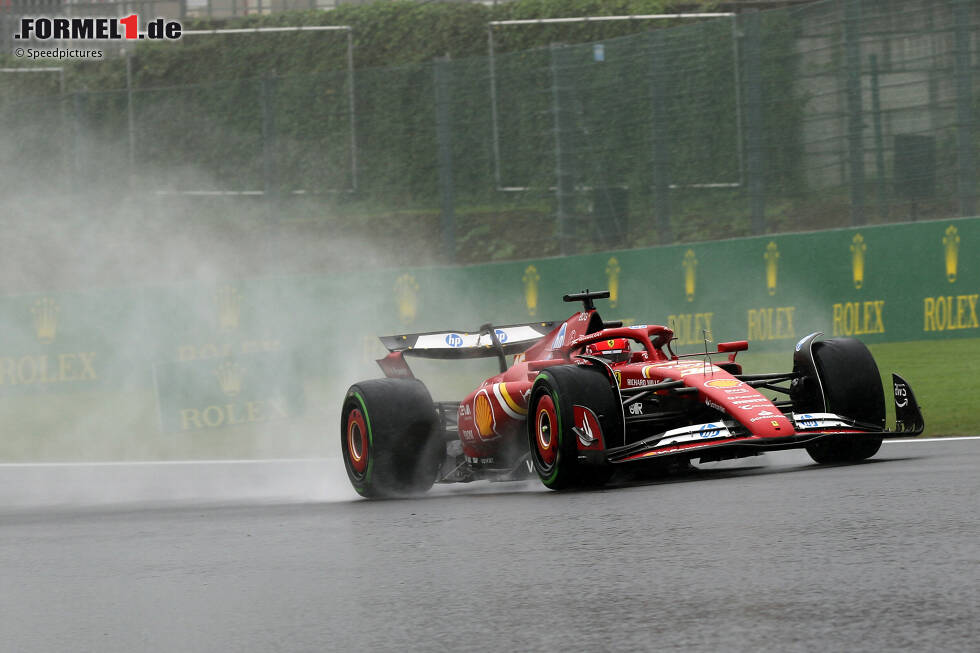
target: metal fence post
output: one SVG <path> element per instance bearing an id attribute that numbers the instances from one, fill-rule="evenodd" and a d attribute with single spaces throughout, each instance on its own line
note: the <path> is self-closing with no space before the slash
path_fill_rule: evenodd
<path id="1" fill-rule="evenodd" d="M 864 157 L 862 137 L 863 125 L 861 87 L 861 60 L 860 51 L 861 5 L 860 0 L 845 1 L 844 24 L 847 111 L 848 117 L 848 143 L 850 180 L 851 225 L 859 225 L 864 223 Z"/>
<path id="2" fill-rule="evenodd" d="M 764 162 L 764 133 L 761 90 L 761 18 L 758 9 L 750 9 L 744 13 L 744 37 L 743 58 L 745 87 L 746 155 L 747 181 L 750 209 L 752 232 L 761 235 L 766 229 L 765 211 Z"/>
<path id="3" fill-rule="evenodd" d="M 134 105 L 133 90 L 133 72 L 132 60 L 133 54 L 129 49 L 125 49 L 126 79 L 127 105 L 127 134 L 128 156 L 129 180 L 131 187 L 134 182 L 136 174 L 136 139 Z"/>
<path id="4" fill-rule="evenodd" d="M 73 185 L 72 179 L 74 178 L 73 163 L 73 151 L 69 149 L 68 144 L 72 136 L 69 132 L 68 109 L 69 96 L 67 95 L 66 88 L 64 70 L 59 71 L 59 99 L 60 129 L 59 134 L 65 146 L 62 152 L 62 164 L 64 175 L 63 188 L 67 190 L 71 189 Z"/>
<path id="5" fill-rule="evenodd" d="M 955 61 L 957 121 L 958 179 L 959 211 L 961 216 L 975 216 L 977 195 L 976 186 L 977 175 L 975 158 L 972 77 L 970 64 L 971 56 L 971 44 L 970 17 L 971 0 L 954 0 L 955 50 Z"/>
<path id="6" fill-rule="evenodd" d="M 262 122 L 262 146 L 264 191 L 265 197 L 273 216 L 278 214 L 277 208 L 279 202 L 280 186 L 278 174 L 275 111 L 275 105 L 277 86 L 277 81 L 275 77 L 263 77 L 260 84 L 260 98 Z"/>
<path id="7" fill-rule="evenodd" d="M 652 46 L 652 51 L 650 56 L 649 79 L 651 102 L 652 141 L 651 162 L 653 188 L 654 192 L 653 204 L 660 244 L 670 244 L 673 240 L 670 217 L 669 154 L 669 137 L 668 120 L 665 99 L 668 91 L 664 73 L 669 65 L 663 30 L 655 30 L 650 33 Z"/>
<path id="8" fill-rule="evenodd" d="M 434 71 L 436 114 L 436 130 L 438 149 L 439 183 L 442 216 L 441 221 L 444 253 L 448 262 L 455 262 L 456 239 L 455 231 L 453 163 L 451 129 L 451 113 L 450 109 L 452 73 L 448 56 L 444 58 L 436 58 L 434 62 Z"/>
<path id="9" fill-rule="evenodd" d="M 568 144 L 562 141 L 569 132 L 567 122 L 567 74 L 564 69 L 566 64 L 562 60 L 565 46 L 553 43 L 550 47 L 550 57 L 553 124 L 555 154 L 557 235 L 559 243 L 559 250 L 561 255 L 572 253 L 572 242 L 568 221 L 569 198 L 573 181 L 568 156 Z"/>
<path id="10" fill-rule="evenodd" d="M 79 92 L 72 93 L 73 113 L 73 131 L 72 146 L 73 150 L 72 163 L 72 173 L 71 177 L 73 190 L 77 191 L 81 190 L 83 186 L 82 179 L 82 162 L 84 159 L 82 136 L 86 97 L 85 93 Z"/>
<path id="11" fill-rule="evenodd" d="M 888 210 L 886 200 L 886 192 L 883 131 L 880 98 L 879 72 L 877 54 L 870 54 L 870 60 L 872 109 L 874 133 L 878 212 L 880 218 L 888 218 Z"/>

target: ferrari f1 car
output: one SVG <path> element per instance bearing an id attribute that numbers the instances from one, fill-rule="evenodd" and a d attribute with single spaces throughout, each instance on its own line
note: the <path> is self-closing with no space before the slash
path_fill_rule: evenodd
<path id="1" fill-rule="evenodd" d="M 820 340 L 821 333 L 808 334 L 795 345 L 792 372 L 745 374 L 735 357 L 749 346 L 746 341 L 720 342 L 716 351 L 679 355 L 672 350 L 673 330 L 659 325 L 623 326 L 621 322 L 604 322 L 594 307 L 594 300 L 609 297 L 608 291 L 565 295 L 565 302 L 582 301 L 583 309 L 561 323 L 543 322 L 502 326 L 483 325 L 477 332 L 449 331 L 382 337 L 389 354 L 378 362 L 387 378 L 359 382 L 348 389 L 342 408 L 340 446 L 353 489 L 367 498 L 422 493 L 436 483 L 538 478 L 551 490 L 604 485 L 617 469 L 661 469 L 671 465 L 746 457 L 773 450 L 803 448 L 820 464 L 856 462 L 876 454 L 884 438 L 920 435 L 924 422 L 908 382 L 893 374 L 896 426 L 886 430 L 885 400 L 877 365 L 867 348 L 858 340 L 847 338 Z M 405 359 L 412 356 L 442 359 L 498 357 L 500 373 L 486 380 L 458 402 L 434 402 L 424 384 L 415 378 Z"/>

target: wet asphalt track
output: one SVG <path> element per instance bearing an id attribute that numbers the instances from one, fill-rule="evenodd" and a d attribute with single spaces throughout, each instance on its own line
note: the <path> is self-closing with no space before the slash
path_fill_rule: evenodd
<path id="1" fill-rule="evenodd" d="M 819 469 L 800 451 L 704 467 L 692 476 L 587 493 L 555 494 L 531 484 L 442 487 L 422 499 L 381 502 L 360 501 L 332 486 L 329 501 L 131 507 L 0 509 L 0 652 L 247 651 L 604 651 L 665 650 L 976 651 L 980 640 L 980 439 L 942 442 L 888 443 L 873 462 Z"/>

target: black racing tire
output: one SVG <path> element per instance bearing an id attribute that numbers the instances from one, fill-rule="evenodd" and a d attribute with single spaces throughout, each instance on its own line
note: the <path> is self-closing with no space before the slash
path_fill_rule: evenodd
<path id="1" fill-rule="evenodd" d="M 885 400 L 878 368 L 871 353 L 861 341 L 851 338 L 838 338 L 813 343 L 813 355 L 822 384 L 829 411 L 884 429 L 885 425 Z M 879 450 L 882 443 L 882 437 L 849 435 L 840 437 L 827 436 L 805 447 L 813 460 L 820 464 L 831 464 L 857 462 L 871 457 Z"/>
<path id="2" fill-rule="evenodd" d="M 360 382 L 350 387 L 344 400 L 341 418 L 341 448 L 348 476 L 355 491 L 366 498 L 385 498 L 416 495 L 426 492 L 433 485 L 445 454 L 445 445 L 438 431 L 438 417 L 430 395 L 424 384 L 415 379 L 390 379 L 386 378 Z"/>
<path id="3" fill-rule="evenodd" d="M 604 485 L 612 475 L 612 466 L 606 461 L 604 451 L 579 452 L 578 437 L 574 431 L 574 405 L 586 406 L 596 415 L 605 447 L 621 442 L 623 430 L 622 406 L 616 391 L 611 385 L 603 370 L 589 366 L 568 365 L 551 367 L 541 371 L 531 388 L 527 425 L 528 442 L 533 466 L 543 484 L 553 490 L 595 487 Z"/>

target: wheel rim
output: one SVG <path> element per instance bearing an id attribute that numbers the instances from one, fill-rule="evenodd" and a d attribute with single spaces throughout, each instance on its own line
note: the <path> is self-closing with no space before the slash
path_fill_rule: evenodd
<path id="1" fill-rule="evenodd" d="M 553 466 L 557 457 L 558 435 L 556 431 L 558 422 L 553 399 L 546 393 L 540 398 L 535 415 L 535 436 L 537 453 L 540 461 L 546 469 Z"/>
<path id="2" fill-rule="evenodd" d="M 348 415 L 346 430 L 346 440 L 348 459 L 353 470 L 362 475 L 367 468 L 369 449 L 367 428 L 363 413 L 355 407 Z"/>

